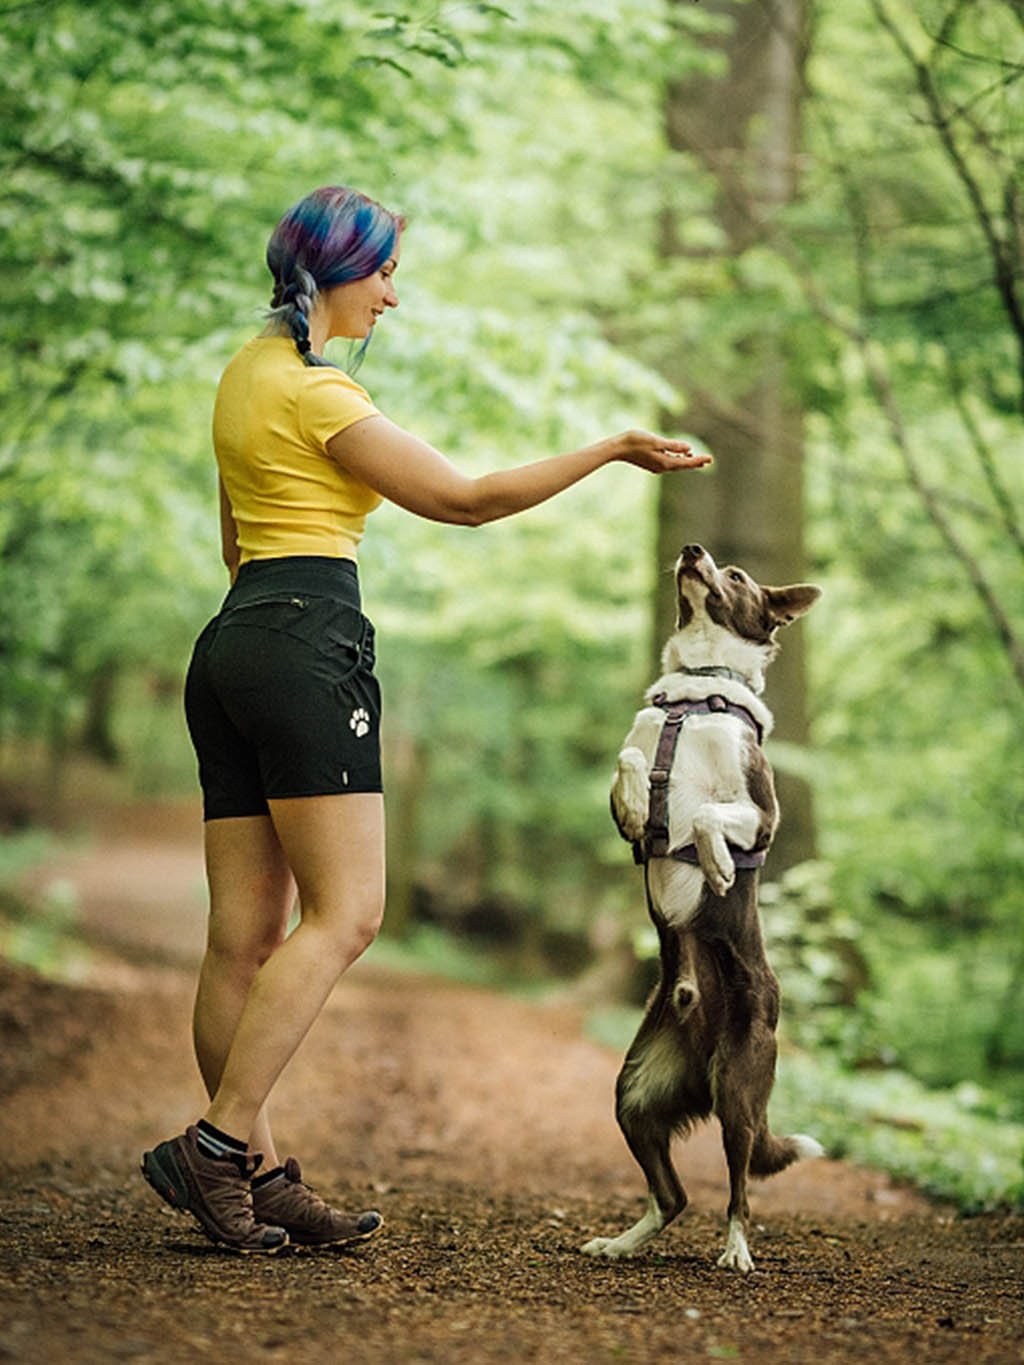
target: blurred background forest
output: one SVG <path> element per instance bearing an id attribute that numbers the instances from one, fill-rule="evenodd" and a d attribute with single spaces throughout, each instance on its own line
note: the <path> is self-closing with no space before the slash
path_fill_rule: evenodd
<path id="1" fill-rule="evenodd" d="M 281 212 L 314 185 L 351 182 L 407 216 L 397 314 L 388 317 L 359 374 L 381 408 L 472 472 L 566 448 L 635 424 L 684 433 L 717 456 L 713 473 L 658 482 L 616 467 L 518 520 L 478 530 L 434 526 L 387 506 L 374 516 L 361 562 L 366 609 L 380 628 L 390 826 L 389 933 L 429 958 L 453 938 L 516 980 L 571 976 L 610 1037 L 649 983 L 651 950 L 636 872 L 606 813 L 609 771 L 670 622 L 670 564 L 687 539 L 769 581 L 816 580 L 826 595 L 802 627 L 789 632 L 768 684 L 785 823 L 767 870 L 763 915 L 784 990 L 789 1055 L 777 1099 L 829 1143 L 905 1171 L 969 1206 L 1024 1198 L 1024 835 L 1021 746 L 1024 711 L 1024 3 L 1009 0 L 509 0 L 502 4 L 321 0 L 27 0 L 0 8 L 0 260 L 3 424 L 0 439 L 0 768 L 5 869 L 20 866 L 69 766 L 88 755 L 138 799 L 191 792 L 195 780 L 178 695 L 192 639 L 224 593 L 208 422 L 217 375 L 270 302 L 264 243 Z"/>

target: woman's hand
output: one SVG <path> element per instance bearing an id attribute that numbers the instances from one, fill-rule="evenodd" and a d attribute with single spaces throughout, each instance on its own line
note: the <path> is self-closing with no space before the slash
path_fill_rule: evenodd
<path id="1" fill-rule="evenodd" d="M 685 441 L 669 439 L 643 430 L 633 429 L 610 439 L 613 450 L 612 459 L 628 463 L 651 472 L 660 474 L 679 470 L 700 468 L 712 462 L 712 456 L 705 452 L 694 452 L 691 446 Z"/>

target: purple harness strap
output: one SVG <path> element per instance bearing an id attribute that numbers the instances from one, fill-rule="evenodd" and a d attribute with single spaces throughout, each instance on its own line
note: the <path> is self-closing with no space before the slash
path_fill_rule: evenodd
<path id="1" fill-rule="evenodd" d="M 696 865 L 699 861 L 695 843 L 669 852 L 668 810 L 669 782 L 676 750 L 683 725 L 689 716 L 696 714 L 732 714 L 754 729 L 759 744 L 763 743 L 763 728 L 749 710 L 717 693 L 700 701 L 680 700 L 669 702 L 663 693 L 652 698 L 653 704 L 664 710 L 666 715 L 649 777 L 650 795 L 648 818 L 643 841 L 634 846 L 634 858 L 639 863 L 646 863 L 649 858 L 668 858 Z M 767 853 L 763 850 L 750 852 L 730 843 L 730 852 L 737 868 L 757 868 L 764 865 Z"/>

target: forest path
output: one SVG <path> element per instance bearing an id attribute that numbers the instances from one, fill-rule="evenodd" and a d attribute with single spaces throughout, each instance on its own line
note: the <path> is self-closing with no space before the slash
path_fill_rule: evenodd
<path id="1" fill-rule="evenodd" d="M 55 877 L 75 885 L 82 933 L 98 945 L 82 986 L 55 985 L 6 967 L 0 974 L 0 1217 L 0 1359 L 40 1362 L 275 1360 L 404 1362 L 847 1361 L 1009 1362 L 1024 1359 L 1020 1219 L 989 1217 L 962 1221 L 876 1174 L 830 1160 L 799 1165 L 753 1191 L 753 1274 L 742 1277 L 715 1268 L 724 1232 L 725 1174 L 716 1131 L 706 1126 L 677 1155 L 692 1204 L 676 1225 L 634 1262 L 598 1264 L 578 1253 L 582 1241 L 626 1226 L 642 1208 L 642 1182 L 614 1126 L 612 1096 L 619 1055 L 584 1038 L 581 1011 L 569 1002 L 537 1004 L 362 963 L 343 982 L 278 1088 L 276 1125 L 312 1181 L 349 1208 L 381 1207 L 387 1228 L 372 1245 L 350 1254 L 306 1253 L 254 1261 L 221 1253 L 156 1200 L 136 1172 L 140 1150 L 194 1120 L 202 1102 L 187 1035 L 194 969 L 203 934 L 202 866 L 196 813 L 190 803 L 115 813 L 91 845 L 61 854 L 28 879 L 37 892 Z"/>

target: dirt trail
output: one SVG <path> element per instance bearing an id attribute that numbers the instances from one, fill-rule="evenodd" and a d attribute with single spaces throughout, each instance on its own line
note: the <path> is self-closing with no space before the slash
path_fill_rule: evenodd
<path id="1" fill-rule="evenodd" d="M 0 1359 L 47 1362 L 283 1360 L 392 1362 L 839 1361 L 1006 1362 L 1024 1360 L 1023 1222 L 1013 1218 L 958 1219 L 873 1173 L 828 1160 L 800 1166 L 754 1189 L 753 1274 L 728 1275 L 713 1264 L 722 1244 L 725 1177 L 716 1132 L 709 1126 L 681 1149 L 680 1163 L 692 1206 L 659 1243 L 632 1263 L 595 1264 L 577 1251 L 587 1237 L 623 1227 L 642 1207 L 642 1182 L 613 1125 L 612 1093 L 619 1057 L 583 1038 L 580 1012 L 570 1004 L 535 1004 L 361 964 L 342 984 L 279 1088 L 276 1127 L 313 1182 L 352 1208 L 380 1207 L 388 1223 L 382 1239 L 354 1254 L 306 1253 L 256 1261 L 221 1253 L 157 1201 L 135 1172 L 141 1149 L 194 1119 L 202 1101 L 187 1040 L 193 964 L 202 942 L 201 858 L 191 805 L 119 817 L 92 847 L 60 858 L 34 884 L 59 876 L 76 884 L 83 930 L 102 946 L 82 987 L 55 986 L 6 968 L 0 975 L 0 1217 Z"/>

